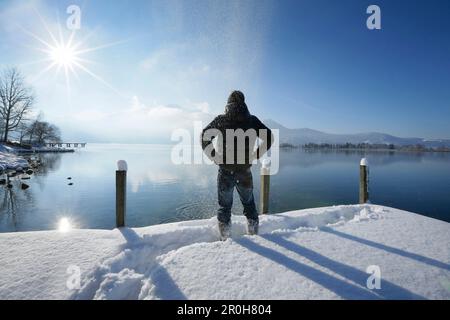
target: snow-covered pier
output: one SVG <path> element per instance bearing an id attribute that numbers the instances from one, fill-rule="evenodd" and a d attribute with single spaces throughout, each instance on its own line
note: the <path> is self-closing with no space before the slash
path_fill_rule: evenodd
<path id="1" fill-rule="evenodd" d="M 450 223 L 387 207 L 366 204 L 318 208 L 261 216 L 260 236 L 245 236 L 245 217 L 233 216 L 232 238 L 224 242 L 219 241 L 215 218 L 159 225 L 142 228 L 125 228 L 110 230 L 72 230 L 68 227 L 53 231 L 10 233 L 0 234 L 1 265 L 0 282 L 0 299 L 450 299 Z"/>
<path id="2" fill-rule="evenodd" d="M 71 147 L 78 148 L 85 148 L 87 143 L 82 143 L 62 142 L 51 142 L 49 143 L 45 143 L 44 146 L 47 147 L 52 148 L 57 147 L 61 148 L 65 146 L 67 148 L 73 148 Z"/>

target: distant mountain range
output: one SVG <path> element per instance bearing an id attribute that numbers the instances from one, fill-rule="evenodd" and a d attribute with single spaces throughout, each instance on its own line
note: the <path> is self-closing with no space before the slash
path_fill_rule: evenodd
<path id="1" fill-rule="evenodd" d="M 270 129 L 278 129 L 280 133 L 280 143 L 287 143 L 295 145 L 303 145 L 309 143 L 313 143 L 320 144 L 324 143 L 333 144 L 342 144 L 349 143 L 356 144 L 360 143 L 379 144 L 392 144 L 397 146 L 414 145 L 420 144 L 426 147 L 432 148 L 445 146 L 446 147 L 450 147 L 450 139 L 441 139 L 431 140 L 413 137 L 407 138 L 402 138 L 383 133 L 374 132 L 350 134 L 331 134 L 307 128 L 294 129 L 290 129 L 270 119 L 263 121 Z"/>

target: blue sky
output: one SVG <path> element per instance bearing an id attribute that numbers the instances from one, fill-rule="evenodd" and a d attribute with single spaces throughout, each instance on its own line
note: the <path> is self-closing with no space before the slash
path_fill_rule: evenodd
<path id="1" fill-rule="evenodd" d="M 98 0 L 72 1 L 0 1 L 0 67 L 18 66 L 35 90 L 37 98 L 36 108 L 43 111 L 45 118 L 59 125 L 65 138 L 118 142 L 167 142 L 173 129 L 182 127 L 191 128 L 193 121 L 207 121 L 223 110 L 227 96 L 232 89 L 241 89 L 246 95 L 251 112 L 263 119 L 270 118 L 292 128 L 307 127 L 333 133 L 350 133 L 376 131 L 402 136 L 416 136 L 428 138 L 450 138 L 450 2 L 445 0 L 423 1 L 366 1 L 362 0 L 322 1 L 192 1 L 104 1 Z M 69 86 L 63 71 L 57 73 L 53 69 L 37 77 L 52 61 L 32 63 L 49 57 L 39 49 L 44 45 L 29 33 L 49 42 L 53 41 L 44 25 L 58 38 L 58 25 L 62 26 L 61 36 L 67 40 L 71 32 L 65 28 L 66 8 L 72 3 L 82 8 L 81 28 L 75 35 L 75 43 L 84 39 L 81 48 L 105 47 L 79 55 L 91 62 L 83 64 L 92 74 L 75 67 L 77 75 L 69 74 Z M 371 3 L 381 7 L 382 30 L 368 30 L 366 26 L 366 9 Z"/>

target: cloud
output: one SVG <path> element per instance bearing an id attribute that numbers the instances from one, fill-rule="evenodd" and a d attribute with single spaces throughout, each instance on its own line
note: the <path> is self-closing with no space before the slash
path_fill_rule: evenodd
<path id="1" fill-rule="evenodd" d="M 210 107 L 209 103 L 207 102 L 201 102 L 199 103 L 193 103 L 194 106 L 200 111 L 204 113 L 209 113 Z"/>
<path id="2" fill-rule="evenodd" d="M 209 105 L 207 102 L 193 103 L 188 102 L 184 108 L 178 105 L 151 104 L 149 105 L 144 103 L 135 95 L 128 106 L 119 111 L 107 112 L 100 112 L 95 109 L 78 112 L 72 115 L 71 118 L 83 123 L 83 128 L 89 135 L 97 137 L 102 141 L 148 143 L 163 142 L 169 142 L 172 132 L 177 129 L 183 129 L 192 130 L 196 121 L 200 121 L 205 125 L 211 121 L 213 115 L 209 113 Z"/>

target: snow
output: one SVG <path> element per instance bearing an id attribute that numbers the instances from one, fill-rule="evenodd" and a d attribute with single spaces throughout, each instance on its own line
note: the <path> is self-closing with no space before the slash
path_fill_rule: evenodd
<path id="1" fill-rule="evenodd" d="M 362 158 L 360 162 L 360 166 L 368 166 L 369 164 L 368 165 L 368 160 L 366 158 Z"/>
<path id="2" fill-rule="evenodd" d="M 128 170 L 128 166 L 126 161 L 124 160 L 119 160 L 117 163 L 118 171 L 126 171 Z"/>
<path id="3" fill-rule="evenodd" d="M 22 149 L 18 152 L 30 153 L 29 152 L 41 153 L 52 152 L 73 152 L 74 150 L 74 149 L 63 147 L 34 147 L 30 150 L 32 151 L 26 149 Z"/>
<path id="4" fill-rule="evenodd" d="M 0 152 L 0 171 L 9 170 L 17 170 L 27 168 L 29 167 L 27 160 L 22 157 L 6 152 Z"/>
<path id="5" fill-rule="evenodd" d="M 263 159 L 262 164 L 262 168 L 267 169 L 269 169 L 271 164 L 271 163 L 270 159 Z"/>
<path id="6" fill-rule="evenodd" d="M 0 143 L 0 152 L 13 152 L 14 150 L 15 149 L 11 147 L 3 144 L 4 143 Z"/>
<path id="7" fill-rule="evenodd" d="M 34 146 L 30 149 L 22 148 L 24 147 L 14 146 L 9 146 L 3 143 L 0 143 L 0 152 L 9 153 L 16 153 L 20 154 L 25 153 L 35 153 L 56 152 L 72 152 L 75 150 L 74 149 L 62 147 L 48 147 L 42 146 L 40 147 Z"/>
<path id="8" fill-rule="evenodd" d="M 0 299 L 450 299 L 450 224 L 408 212 L 376 205 L 353 205 L 311 209 L 261 216 L 260 236 L 245 236 L 245 216 L 233 216 L 232 239 L 218 242 L 217 219 L 197 220 L 139 228 L 126 228 L 110 230 L 81 230 L 71 229 L 48 231 L 0 234 L 1 265 L 0 280 Z M 366 286 L 370 274 L 365 271 L 374 267 L 380 270 L 381 288 L 369 290 Z M 80 268 L 80 287 L 74 286 L 73 270 Z"/>

